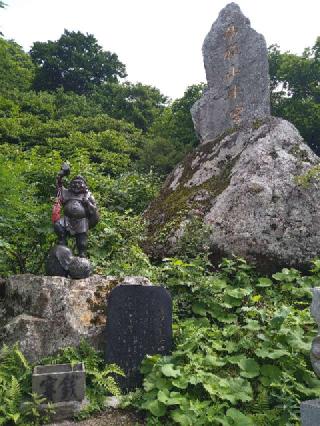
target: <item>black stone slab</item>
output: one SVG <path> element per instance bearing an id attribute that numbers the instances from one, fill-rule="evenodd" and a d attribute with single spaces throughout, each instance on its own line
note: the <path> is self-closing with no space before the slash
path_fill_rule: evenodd
<path id="1" fill-rule="evenodd" d="M 167 290 L 162 287 L 135 285 L 120 285 L 113 289 L 108 299 L 105 356 L 105 363 L 114 363 L 120 366 L 126 374 L 126 378 L 117 379 L 123 391 L 133 390 L 142 384 L 142 376 L 140 370 L 141 362 L 146 355 L 160 354 L 165 355 L 170 353 L 172 344 L 172 304 L 171 297 Z"/>

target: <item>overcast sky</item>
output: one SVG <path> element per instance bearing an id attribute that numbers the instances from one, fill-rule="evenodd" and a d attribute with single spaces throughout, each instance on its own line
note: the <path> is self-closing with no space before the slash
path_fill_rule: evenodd
<path id="1" fill-rule="evenodd" d="M 0 29 L 6 38 L 13 39 L 28 50 L 34 41 L 57 40 L 65 29 L 92 33 L 104 49 L 116 53 L 127 68 L 128 80 L 156 86 L 166 95 L 174 98 L 182 96 L 187 86 L 205 80 L 201 49 L 204 38 L 220 11 L 230 1 L 219 0 L 4 0 L 8 5 L 6 9 L 0 11 Z M 312 46 L 320 32 L 320 0 L 237 0 L 243 12 L 251 21 L 252 27 L 265 36 L 268 45 L 277 43 L 282 50 L 289 50 L 295 53 L 301 53 L 305 47 Z"/>

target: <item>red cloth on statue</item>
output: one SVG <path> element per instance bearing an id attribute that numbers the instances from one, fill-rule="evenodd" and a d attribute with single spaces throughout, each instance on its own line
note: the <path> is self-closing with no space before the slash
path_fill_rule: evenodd
<path id="1" fill-rule="evenodd" d="M 52 223 L 54 223 L 60 219 L 61 215 L 61 203 L 60 199 L 57 199 L 55 202 L 55 203 L 52 210 Z"/>

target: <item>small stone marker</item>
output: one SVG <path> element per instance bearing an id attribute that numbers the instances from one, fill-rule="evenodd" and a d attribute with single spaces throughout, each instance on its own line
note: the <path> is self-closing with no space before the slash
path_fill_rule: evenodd
<path id="1" fill-rule="evenodd" d="M 85 374 L 84 365 L 81 363 L 73 366 L 70 364 L 62 364 L 39 366 L 35 366 L 32 378 L 32 391 L 47 398 L 47 401 L 53 403 L 53 408 L 55 412 L 52 419 L 56 421 L 71 418 L 84 407 L 86 403 L 85 396 Z M 44 410 L 47 408 L 47 404 L 42 404 L 40 409 Z"/>
<path id="2" fill-rule="evenodd" d="M 301 426 L 319 426 L 320 424 L 320 399 L 316 399 L 314 400 L 310 400 L 302 402 L 300 406 L 301 422 Z"/>
<path id="3" fill-rule="evenodd" d="M 267 48 L 264 37 L 251 28 L 249 19 L 245 17 L 236 3 L 230 3 L 222 10 L 205 39 L 203 46 L 203 52 L 208 88 L 200 100 L 193 105 L 191 112 L 196 131 L 202 144 L 212 141 L 227 131 L 243 124 L 247 124 L 270 116 L 270 102 Z"/>
<path id="4" fill-rule="evenodd" d="M 33 392 L 35 392 L 46 397 L 50 402 L 72 401 L 70 400 L 80 401 L 84 399 L 85 393 L 85 376 L 84 365 L 81 363 L 74 366 L 70 364 L 61 364 L 40 366 L 36 366 L 32 378 L 32 386 Z"/>
<path id="5" fill-rule="evenodd" d="M 142 376 L 140 372 L 141 363 L 146 355 L 160 354 L 165 355 L 170 353 L 172 342 L 172 304 L 171 297 L 167 290 L 162 287 L 125 284 L 121 284 L 112 290 L 108 300 L 107 311 L 106 343 L 105 352 L 105 362 L 118 364 L 124 371 L 127 376 L 117 378 L 120 386 L 123 391 L 133 390 L 142 384 Z"/>

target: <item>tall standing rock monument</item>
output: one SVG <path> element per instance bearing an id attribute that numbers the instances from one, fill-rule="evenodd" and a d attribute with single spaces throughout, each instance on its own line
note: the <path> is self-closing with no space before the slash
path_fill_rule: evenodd
<path id="1" fill-rule="evenodd" d="M 195 128 L 201 143 L 205 143 L 215 139 L 226 131 L 242 124 L 248 124 L 260 119 L 270 116 L 270 100 L 268 66 L 267 47 L 264 37 L 251 28 L 249 19 L 244 16 L 237 4 L 231 2 L 222 10 L 205 39 L 203 46 L 203 53 L 208 89 L 203 96 L 193 107 L 191 111 Z"/>
<path id="2" fill-rule="evenodd" d="M 269 87 L 267 52 L 264 38 L 251 28 L 249 22 L 236 4 L 231 3 L 222 10 L 205 40 L 203 50 L 209 90 L 191 109 L 196 130 L 200 138 L 200 145 L 179 164 L 167 178 L 158 197 L 151 204 L 144 215 L 148 224 L 148 235 L 144 247 L 145 251 L 154 258 L 159 258 L 183 254 L 183 241 L 201 241 L 213 261 L 219 262 L 222 256 L 240 256 L 255 264 L 262 273 L 269 273 L 286 266 L 308 268 L 312 259 L 320 255 L 320 183 L 312 178 L 306 187 L 299 185 L 299 177 L 304 175 L 319 163 L 319 159 L 303 141 L 296 128 L 290 122 L 270 116 Z"/>

